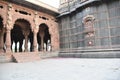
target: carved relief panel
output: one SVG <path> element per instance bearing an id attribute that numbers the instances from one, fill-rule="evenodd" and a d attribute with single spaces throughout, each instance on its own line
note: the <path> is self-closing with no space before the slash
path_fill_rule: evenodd
<path id="1" fill-rule="evenodd" d="M 83 18 L 84 30 L 85 44 L 85 46 L 94 46 L 94 44 L 95 38 L 94 40 L 95 35 L 94 30 L 95 32 L 94 27 L 94 20 L 95 20 L 94 16 L 90 15 L 87 15 L 87 16 Z"/>

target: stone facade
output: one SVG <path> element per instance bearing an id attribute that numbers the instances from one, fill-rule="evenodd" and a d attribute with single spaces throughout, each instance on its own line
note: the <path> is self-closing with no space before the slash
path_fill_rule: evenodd
<path id="1" fill-rule="evenodd" d="M 12 53 L 11 46 L 16 38 L 13 38 L 13 41 L 11 41 L 12 36 L 17 36 L 19 38 L 18 35 L 20 35 L 20 31 L 19 28 L 20 28 L 22 33 L 21 34 L 25 41 L 25 45 L 24 46 L 25 50 L 23 51 L 24 50 L 19 49 L 19 53 L 20 51 L 21 50 L 21 52 L 28 52 L 28 40 L 30 43 L 29 37 L 29 36 L 33 36 L 30 39 L 32 39 L 31 44 L 30 44 L 32 49 L 30 50 L 33 52 L 38 52 L 38 47 L 37 49 L 38 41 L 38 36 L 42 39 L 39 41 L 43 42 L 39 45 L 43 44 L 44 44 L 44 38 L 47 38 L 47 43 L 49 38 L 45 37 L 47 33 L 45 33 L 45 30 L 47 31 L 50 38 L 50 43 L 52 52 L 53 51 L 58 51 L 59 49 L 59 37 L 58 24 L 56 19 L 56 15 L 58 15 L 58 13 L 53 11 L 48 10 L 48 12 L 55 13 L 53 14 L 49 14 L 49 13 L 36 10 L 33 8 L 25 7 L 19 4 L 4 1 L 0 1 L 0 33 L 0 54 L 8 53 Z M 42 36 L 44 37 L 42 38 L 38 33 L 42 34 L 41 33 L 43 29 L 44 31 L 42 32 L 46 34 Z M 17 30 L 14 29 L 18 29 L 18 32 L 15 32 Z M 17 41 L 19 42 L 21 38 Z M 44 45 L 42 45 L 43 48 Z M 40 51 L 42 50 L 43 52 L 42 48 Z M 41 26 L 44 25 L 43 27 Z M 14 33 L 16 34 L 11 34 Z M 17 49 L 16 45 L 15 46 Z M 5 49 L 4 47 L 5 45 Z M 45 29 L 44 28 L 45 26 Z M 21 47 L 22 49 L 22 46 Z M 45 52 L 45 49 L 44 50 Z"/>
<path id="2" fill-rule="evenodd" d="M 60 12 L 59 19 L 59 24 L 60 42 L 60 55 L 62 55 L 62 54 L 66 56 L 67 54 L 73 56 L 79 57 L 85 54 L 93 54 L 99 52 L 113 52 L 114 54 L 110 54 L 113 56 L 115 53 L 120 50 L 120 32 L 119 34 L 120 28 L 120 0 L 61 0 L 61 3 L 59 11 Z M 98 54 L 94 54 L 96 55 L 101 56 Z M 109 57 L 107 53 L 106 55 Z M 104 58 L 104 55 L 103 56 Z"/>

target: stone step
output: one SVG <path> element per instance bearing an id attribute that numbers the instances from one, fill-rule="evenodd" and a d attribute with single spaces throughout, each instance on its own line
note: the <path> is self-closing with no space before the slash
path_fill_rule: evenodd
<path id="1" fill-rule="evenodd" d="M 40 58 L 39 54 L 35 53 L 14 53 L 13 56 L 13 61 L 20 63 L 23 62 L 31 62 L 40 60 Z"/>
<path id="2" fill-rule="evenodd" d="M 39 54 L 42 59 L 49 58 L 54 58 L 58 57 L 58 53 L 60 53 L 56 51 L 54 52 L 43 52 L 39 53 Z"/>
<path id="3" fill-rule="evenodd" d="M 0 63 L 7 62 L 12 62 L 12 61 L 20 63 L 18 62 L 30 62 L 37 61 L 41 59 L 51 58 L 55 58 L 58 57 L 58 53 L 60 52 L 55 51 L 53 52 L 28 52 L 24 53 L 26 52 L 18 53 L 11 53 L 7 54 L 7 53 L 0 55 Z"/>
<path id="4" fill-rule="evenodd" d="M 9 62 L 13 61 L 12 60 L 12 58 L 11 54 L 4 54 L 0 55 L 0 63 Z"/>
<path id="5" fill-rule="evenodd" d="M 111 52 L 92 52 L 78 53 L 59 53 L 59 57 L 60 57 L 71 58 L 69 57 L 74 58 L 120 58 L 120 52 L 118 51 L 115 51 Z"/>

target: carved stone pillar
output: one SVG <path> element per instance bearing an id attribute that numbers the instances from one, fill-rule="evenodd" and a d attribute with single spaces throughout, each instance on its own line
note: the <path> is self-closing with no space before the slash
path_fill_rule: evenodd
<path id="1" fill-rule="evenodd" d="M 41 51 L 45 50 L 44 49 L 44 32 L 40 32 L 40 34 L 39 34 L 41 38 Z"/>
<path id="2" fill-rule="evenodd" d="M 33 41 L 34 51 L 37 52 L 38 51 L 37 46 L 37 33 L 39 28 L 38 24 L 38 20 L 39 16 L 37 12 L 35 12 L 34 21 L 35 26 L 34 31 L 34 43 Z"/>
<path id="3" fill-rule="evenodd" d="M 6 34 L 6 52 L 11 52 L 11 30 L 9 29 L 7 29 Z"/>
<path id="4" fill-rule="evenodd" d="M 10 54 L 11 50 L 11 36 L 12 22 L 12 5 L 10 4 L 8 4 L 8 10 L 7 15 L 7 19 L 6 30 L 7 28 L 6 33 L 6 52 L 8 53 L 9 52 Z"/>
<path id="5" fill-rule="evenodd" d="M 28 37 L 29 36 L 25 35 L 25 52 L 29 51 L 28 50 Z"/>
<path id="6" fill-rule="evenodd" d="M 41 51 L 45 50 L 44 49 L 44 40 L 45 32 L 44 32 L 46 28 L 44 26 L 40 26 L 39 29 L 39 35 L 41 38 Z"/>
<path id="7" fill-rule="evenodd" d="M 37 32 L 35 30 L 34 35 L 34 40 L 33 44 L 34 48 L 34 52 L 37 52 L 38 51 L 37 46 Z"/>
<path id="8" fill-rule="evenodd" d="M 25 30 L 23 30 L 23 33 L 25 37 L 25 43 L 24 48 L 25 46 L 25 52 L 29 51 L 28 50 L 28 36 L 30 32 Z"/>

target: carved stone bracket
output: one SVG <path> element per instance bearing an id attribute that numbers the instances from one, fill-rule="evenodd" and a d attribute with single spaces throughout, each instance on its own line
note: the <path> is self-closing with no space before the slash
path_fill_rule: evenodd
<path id="1" fill-rule="evenodd" d="M 33 22 L 34 20 L 35 27 L 34 28 L 34 32 L 38 32 L 39 28 L 38 19 L 38 14 L 39 13 L 35 12 L 35 16 Z"/>
<path id="2" fill-rule="evenodd" d="M 39 13 L 35 12 L 35 16 L 33 22 L 34 20 L 35 25 L 38 26 L 38 14 Z"/>

